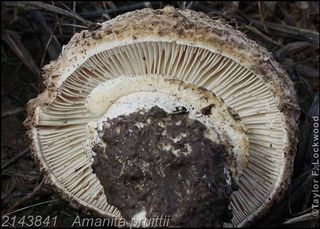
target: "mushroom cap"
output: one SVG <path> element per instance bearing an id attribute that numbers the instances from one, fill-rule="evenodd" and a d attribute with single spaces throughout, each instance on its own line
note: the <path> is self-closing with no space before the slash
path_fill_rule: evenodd
<path id="1" fill-rule="evenodd" d="M 73 206 L 85 208 L 101 215 L 121 216 L 116 208 L 107 204 L 98 186 L 91 182 L 93 174 L 87 166 L 80 167 L 90 162 L 90 154 L 84 157 L 76 153 L 84 147 L 78 144 L 86 139 L 87 131 L 83 131 L 83 124 L 87 125 L 91 118 L 83 109 L 86 105 L 87 95 L 101 83 L 122 76 L 144 76 L 153 75 L 167 79 L 176 79 L 213 92 L 229 107 L 239 115 L 241 124 L 245 127 L 249 142 L 248 165 L 239 181 L 239 191 L 233 193 L 230 205 L 234 213 L 231 225 L 239 227 L 247 226 L 265 214 L 275 202 L 281 199 L 289 184 L 297 142 L 299 109 L 293 85 L 286 73 L 267 50 L 248 38 L 242 33 L 219 20 L 214 20 L 204 14 L 190 10 L 184 11 L 169 7 L 160 10 L 144 9 L 126 13 L 103 23 L 96 31 L 83 31 L 74 35 L 70 42 L 64 47 L 59 58 L 44 67 L 44 81 L 46 88 L 39 96 L 28 103 L 28 116 L 25 122 L 32 144 L 33 155 L 45 172 L 47 179 L 61 195 L 70 201 Z M 96 200 L 103 200 L 93 206 L 88 203 L 89 195 L 86 190 L 94 191 Z M 73 180 L 82 177 L 81 182 L 88 185 L 79 187 L 76 183 L 62 183 L 66 176 Z M 62 151 L 68 141 L 72 141 L 73 149 L 66 154 Z M 61 167 L 60 163 L 66 158 L 74 163 Z M 68 168 L 79 164 L 79 170 L 69 172 Z M 73 192 L 67 191 L 67 185 Z"/>

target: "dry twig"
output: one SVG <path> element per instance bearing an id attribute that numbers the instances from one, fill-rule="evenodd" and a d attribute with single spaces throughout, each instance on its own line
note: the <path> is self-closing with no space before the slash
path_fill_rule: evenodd
<path id="1" fill-rule="evenodd" d="M 15 209 L 20 205 L 24 203 L 28 200 L 35 196 L 35 195 L 39 194 L 40 190 L 41 191 L 43 183 L 44 183 L 44 179 L 42 179 L 42 180 L 34 189 L 31 193 L 29 193 L 17 201 L 10 207 L 9 207 L 8 211 L 9 213 L 7 214 L 12 214 Z"/>
<path id="2" fill-rule="evenodd" d="M 52 12 L 66 16 L 74 18 L 80 21 L 88 26 L 94 24 L 94 23 L 86 19 L 85 19 L 76 13 L 72 11 L 65 10 L 55 6 L 41 2 L 33 1 L 23 1 L 19 2 L 12 2 L 9 4 L 18 5 L 22 5 L 31 6 L 40 9 Z M 8 4 L 10 3 L 5 3 Z"/>
<path id="3" fill-rule="evenodd" d="M 8 116 L 14 115 L 21 112 L 25 110 L 25 108 L 23 107 L 16 107 L 8 110 L 4 110 L 6 111 L 1 112 L 1 118 Z"/>
<path id="4" fill-rule="evenodd" d="M 18 154 L 5 164 L 2 166 L 1 167 L 1 172 L 5 170 L 5 169 L 9 167 L 14 163 L 20 159 L 29 152 L 29 147 L 27 148 Z"/>

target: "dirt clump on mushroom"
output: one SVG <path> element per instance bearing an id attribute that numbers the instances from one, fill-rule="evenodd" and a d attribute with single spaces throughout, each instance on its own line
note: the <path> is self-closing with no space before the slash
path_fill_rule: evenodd
<path id="1" fill-rule="evenodd" d="M 126 115 L 122 115 L 106 121 L 101 132 L 101 139 L 104 144 L 97 144 L 92 148 L 96 154 L 93 165 L 93 169 L 103 186 L 108 202 L 119 209 L 123 217 L 128 221 L 138 213 L 144 210 L 148 219 L 163 216 L 170 216 L 169 226 L 206 227 L 220 227 L 222 223 L 231 219 L 232 215 L 228 207 L 231 195 L 235 188 L 234 182 L 230 175 L 226 165 L 228 154 L 225 144 L 216 143 L 205 137 L 206 127 L 200 122 L 189 118 L 187 113 L 171 114 L 156 106 L 147 111 L 142 110 Z"/>

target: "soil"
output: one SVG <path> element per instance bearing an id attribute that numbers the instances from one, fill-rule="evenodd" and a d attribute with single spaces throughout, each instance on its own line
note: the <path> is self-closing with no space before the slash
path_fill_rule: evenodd
<path id="1" fill-rule="evenodd" d="M 100 136 L 104 144 L 98 144 L 93 149 L 96 154 L 93 168 L 104 188 L 109 203 L 117 207 L 125 219 L 129 220 L 138 213 L 145 210 L 147 219 L 163 216 L 170 216 L 169 226 L 208 227 L 220 227 L 222 222 L 230 220 L 232 216 L 228 209 L 229 200 L 233 190 L 233 182 L 227 183 L 230 178 L 226 172 L 227 151 L 225 146 L 211 141 L 204 136 L 206 128 L 202 123 L 196 120 L 189 119 L 187 113 L 170 114 L 156 106 L 148 111 L 144 110 L 110 119 L 105 122 Z"/>

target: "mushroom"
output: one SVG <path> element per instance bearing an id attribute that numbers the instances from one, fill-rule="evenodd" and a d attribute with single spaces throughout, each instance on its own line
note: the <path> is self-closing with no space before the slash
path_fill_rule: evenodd
<path id="1" fill-rule="evenodd" d="M 230 207 L 233 211 L 231 226 L 241 227 L 250 225 L 268 212 L 273 204 L 281 199 L 289 184 L 297 142 L 297 122 L 299 110 L 293 85 L 286 73 L 267 50 L 248 38 L 242 33 L 219 20 L 214 20 L 202 13 L 167 7 L 159 10 L 144 9 L 126 13 L 103 23 L 95 31 L 83 31 L 74 35 L 70 42 L 64 47 L 59 58 L 44 67 L 44 81 L 46 88 L 39 96 L 28 103 L 28 116 L 25 122 L 32 145 L 32 153 L 46 175 L 47 181 L 66 199 L 75 207 L 83 208 L 103 216 L 121 217 L 121 213 L 116 207 L 109 204 L 100 181 L 92 169 L 95 153 L 92 149 L 95 145 L 103 148 L 103 131 L 113 118 L 127 116 L 135 112 L 147 112 L 156 105 L 168 113 L 180 112 L 176 107 L 182 107 L 189 112 L 188 118 L 201 122 L 206 128 L 208 139 L 217 144 L 223 145 L 231 158 L 226 165 L 240 189 L 232 193 Z"/>

